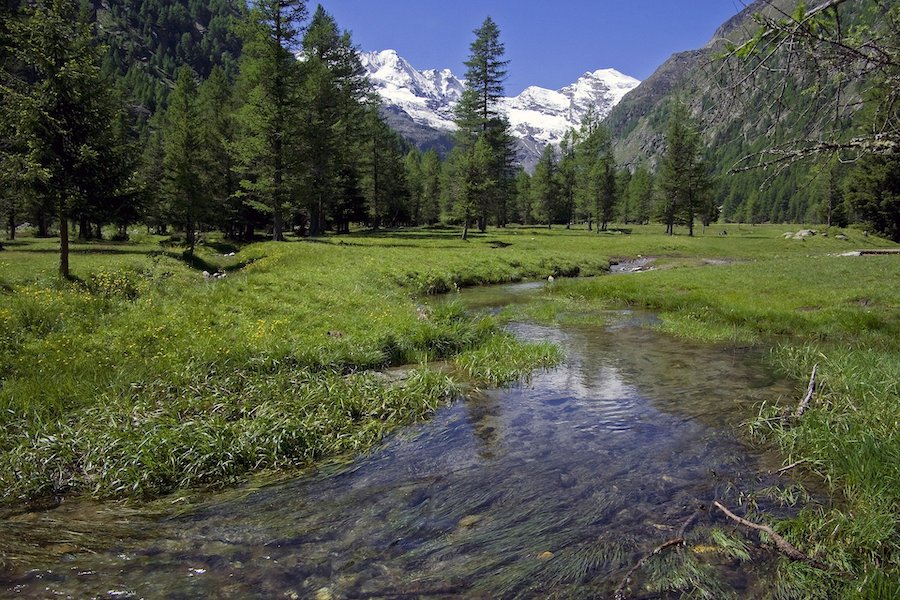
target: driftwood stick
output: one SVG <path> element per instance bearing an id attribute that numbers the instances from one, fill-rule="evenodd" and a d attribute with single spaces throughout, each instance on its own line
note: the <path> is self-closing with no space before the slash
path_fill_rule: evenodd
<path id="1" fill-rule="evenodd" d="M 739 524 L 754 530 L 761 531 L 769 535 L 774 542 L 778 550 L 792 560 L 797 561 L 804 562 L 821 570 L 828 570 L 827 566 L 803 553 L 774 531 L 772 527 L 768 525 L 754 523 L 736 515 L 718 501 L 714 501 L 714 505 L 718 508 L 729 518 Z"/>
<path id="2" fill-rule="evenodd" d="M 813 398 L 816 387 L 816 377 L 818 365 L 816 364 L 813 369 L 809 384 L 805 395 L 799 405 L 795 413 L 795 418 L 800 418 L 804 414 Z"/>
<path id="3" fill-rule="evenodd" d="M 663 552 L 669 548 L 683 545 L 685 543 L 684 536 L 686 532 L 693 524 L 704 509 L 701 504 L 697 509 L 681 526 L 676 537 L 666 541 L 654 548 L 640 559 L 626 574 L 614 593 L 615 600 L 623 600 L 627 597 L 625 589 L 635 572 L 645 565 L 651 558 Z"/>
<path id="4" fill-rule="evenodd" d="M 780 475 L 806 462 L 806 459 L 801 459 L 779 469 L 772 473 Z"/>

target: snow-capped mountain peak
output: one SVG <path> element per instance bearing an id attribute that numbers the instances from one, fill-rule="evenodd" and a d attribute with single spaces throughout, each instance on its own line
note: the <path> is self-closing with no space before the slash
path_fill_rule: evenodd
<path id="1" fill-rule="evenodd" d="M 558 90 L 530 86 L 514 97 L 502 98 L 498 107 L 509 119 L 513 135 L 519 139 L 518 155 L 521 162 L 527 169 L 534 165 L 546 144 L 558 144 L 568 129 L 577 128 L 591 106 L 602 119 L 626 93 L 638 85 L 639 81 L 610 68 L 585 73 L 575 82 Z M 448 69 L 417 70 L 393 50 L 361 53 L 362 62 L 375 89 L 382 98 L 389 121 L 406 136 L 416 141 L 432 143 L 435 137 L 455 131 L 453 110 L 465 87 L 465 81 L 457 77 Z M 431 130 L 421 136 L 417 135 L 420 128 Z"/>

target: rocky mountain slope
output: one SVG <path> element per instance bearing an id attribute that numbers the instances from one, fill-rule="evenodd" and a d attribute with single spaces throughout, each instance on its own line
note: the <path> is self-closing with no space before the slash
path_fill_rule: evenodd
<path id="1" fill-rule="evenodd" d="M 385 114 L 393 127 L 420 147 L 446 149 L 452 145 L 452 133 L 455 129 L 453 111 L 466 83 L 448 70 L 418 70 L 391 49 L 379 52 L 365 52 L 361 57 L 373 86 L 383 100 Z M 639 81 L 612 69 L 602 69 L 584 74 L 575 82 L 558 90 L 551 90 L 535 86 L 527 87 L 519 96 L 503 98 L 499 108 L 506 114 L 518 143 L 517 153 L 520 163 L 529 169 L 535 164 L 546 144 L 558 144 L 568 129 L 577 127 L 590 106 L 603 118 Z"/>
<path id="2" fill-rule="evenodd" d="M 820 134 L 821 120 L 815 96 L 804 92 L 814 77 L 805 78 L 802 68 L 794 68 L 790 79 L 777 72 L 761 72 L 751 85 L 738 85 L 744 76 L 722 60 L 727 41 L 740 43 L 752 37 L 759 27 L 753 15 L 762 13 L 780 18 L 794 11 L 798 0 L 756 0 L 721 26 L 703 48 L 676 53 L 611 110 L 605 121 L 612 133 L 617 161 L 632 168 L 642 164 L 654 169 L 665 148 L 665 133 L 671 108 L 676 100 L 686 103 L 700 130 L 707 147 L 707 160 L 715 180 L 719 203 L 727 219 L 755 222 L 808 222 L 816 219 L 827 178 L 813 163 L 802 163 L 778 173 L 768 170 L 758 170 L 730 173 L 743 157 L 751 156 L 779 140 L 813 138 Z M 850 123 L 853 119 L 852 111 L 842 116 Z M 818 94 L 827 96 L 829 90 L 823 89 Z M 854 106 L 848 97 L 846 106 Z M 851 12 L 844 17 L 858 16 Z"/>

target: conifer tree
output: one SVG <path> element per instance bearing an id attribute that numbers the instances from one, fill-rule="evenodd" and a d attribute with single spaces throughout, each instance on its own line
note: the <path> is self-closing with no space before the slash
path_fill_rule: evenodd
<path id="1" fill-rule="evenodd" d="M 404 160 L 407 185 L 409 196 L 409 210 L 411 224 L 416 225 L 420 224 L 422 212 L 423 197 L 422 156 L 421 152 L 416 149 L 412 149 L 407 154 Z"/>
<path id="2" fill-rule="evenodd" d="M 478 194 L 479 206 L 465 208 L 459 214 L 468 214 L 470 209 L 475 211 L 470 217 L 476 218 L 480 230 L 485 231 L 489 214 L 497 215 L 498 224 L 503 224 L 506 203 L 512 196 L 515 172 L 513 143 L 509 131 L 509 122 L 498 113 L 497 104 L 503 93 L 507 62 L 503 57 L 505 49 L 500 37 L 499 28 L 491 18 L 487 17 L 481 26 L 474 31 L 475 39 L 470 46 L 470 54 L 466 64 L 466 87 L 456 108 L 457 144 L 461 149 L 460 157 L 464 162 L 459 172 L 464 173 L 465 188 L 472 187 L 468 178 L 472 172 L 471 166 L 484 158 L 488 161 L 484 171 L 488 187 Z M 480 139 L 486 144 L 486 155 L 482 157 L 473 157 L 474 147 Z"/>
<path id="3" fill-rule="evenodd" d="M 478 139 L 472 149 L 465 155 L 464 172 L 464 186 L 460 209 L 460 214 L 464 227 L 462 235 L 463 240 L 467 239 L 469 229 L 472 222 L 485 202 L 495 184 L 491 177 L 491 149 L 487 141 L 486 136 L 482 135 Z"/>
<path id="4" fill-rule="evenodd" d="M 524 225 L 529 225 L 531 221 L 532 207 L 531 177 L 524 169 L 520 169 L 517 174 L 516 179 L 516 220 Z"/>
<path id="5" fill-rule="evenodd" d="M 265 211 L 272 215 L 272 238 L 278 242 L 284 239 L 284 215 L 286 207 L 296 196 L 297 182 L 294 176 L 300 152 L 294 147 L 299 116 L 298 89 L 301 81 L 299 64 L 295 56 L 301 48 L 301 36 L 306 15 L 306 0 L 256 0 L 251 4 L 250 17 L 244 28 L 245 44 L 240 66 L 239 85 L 243 103 L 236 115 L 239 125 L 238 139 L 233 148 L 234 158 L 240 177 L 240 196 L 252 207 Z"/>
<path id="6" fill-rule="evenodd" d="M 557 173 L 558 182 L 560 215 L 566 224 L 566 228 L 569 229 L 575 218 L 576 178 L 577 172 L 573 133 L 571 130 L 566 132 L 560 144 L 560 155 Z"/>
<path id="7" fill-rule="evenodd" d="M 231 85 L 223 68 L 214 65 L 208 78 L 199 85 L 197 92 L 196 109 L 199 131 L 199 163 L 203 166 L 200 175 L 201 186 L 208 199 L 215 216 L 214 223 L 231 238 L 245 237 L 248 218 L 242 203 L 234 195 L 239 190 L 230 148 L 236 140 L 237 126 L 234 116 Z"/>
<path id="8" fill-rule="evenodd" d="M 303 38 L 303 83 L 300 101 L 302 115 L 300 133 L 303 145 L 304 195 L 309 199 L 308 208 L 311 235 L 319 235 L 324 231 L 327 217 L 342 203 L 345 189 L 358 187 L 356 168 L 364 134 L 363 101 L 368 90 L 368 83 L 349 33 L 340 31 L 334 19 L 319 5 Z"/>
<path id="9" fill-rule="evenodd" d="M 694 219 L 705 210 L 712 210 L 704 204 L 713 202 L 709 194 L 711 186 L 701 154 L 700 138 L 684 104 L 678 102 L 673 108 L 666 135 L 666 150 L 660 169 L 660 188 L 663 195 L 662 216 L 666 225 L 667 234 L 672 235 L 677 220 L 689 227 L 689 235 L 693 236 Z"/>
<path id="10" fill-rule="evenodd" d="M 196 240 L 196 232 L 203 219 L 208 215 L 209 191 L 204 185 L 205 166 L 202 161 L 201 130 L 197 102 L 197 88 L 193 75 L 187 66 L 183 66 L 179 71 L 175 87 L 171 94 L 165 120 L 163 169 L 164 183 L 163 189 L 168 196 L 170 217 L 184 227 L 188 256 L 193 256 Z"/>
<path id="11" fill-rule="evenodd" d="M 13 23 L 11 34 L 16 59 L 22 67 L 22 76 L 9 83 L 4 90 L 6 109 L 4 117 L 11 119 L 15 153 L 26 180 L 36 198 L 44 199 L 58 218 L 60 239 L 59 272 L 64 277 L 69 277 L 69 225 L 71 217 L 90 197 L 106 197 L 112 189 L 123 183 L 120 169 L 109 169 L 109 151 L 118 148 L 114 127 L 120 107 L 115 104 L 116 95 L 101 75 L 99 52 L 89 23 L 85 22 L 74 3 L 61 0 L 43 0 L 28 6 L 21 21 Z"/>
<path id="12" fill-rule="evenodd" d="M 533 215 L 536 221 L 546 223 L 548 228 L 552 228 L 553 217 L 559 202 L 559 195 L 557 175 L 557 161 L 553 146 L 549 144 L 544 149 L 531 179 Z"/>
<path id="13" fill-rule="evenodd" d="M 441 161 L 435 149 L 430 149 L 422 156 L 420 168 L 421 180 L 421 193 L 422 223 L 429 225 L 434 225 L 440 220 L 441 212 L 440 204 L 441 192 Z"/>

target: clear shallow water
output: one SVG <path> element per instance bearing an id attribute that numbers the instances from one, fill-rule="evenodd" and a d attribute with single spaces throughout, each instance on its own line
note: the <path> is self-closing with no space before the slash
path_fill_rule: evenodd
<path id="1" fill-rule="evenodd" d="M 646 317 L 625 312 L 598 318 L 598 325 L 563 328 L 517 323 L 511 327 L 522 338 L 553 341 L 564 348 L 568 358 L 560 367 L 537 375 L 527 386 L 481 393 L 442 410 L 430 421 L 400 431 L 369 455 L 348 465 L 260 489 L 217 496 L 181 515 L 147 515 L 115 507 L 75 506 L 23 516 L 0 525 L 0 535 L 28 535 L 39 545 L 29 567 L 0 577 L 0 595 L 21 597 L 180 598 L 398 598 L 609 597 L 629 568 L 650 549 L 671 538 L 697 505 L 719 498 L 736 505 L 738 493 L 774 483 L 760 474 L 780 466 L 780 458 L 740 443 L 734 429 L 752 414 L 755 403 L 793 391 L 772 378 L 749 351 L 686 345 L 638 326 Z M 703 512 L 686 548 L 659 560 L 662 571 L 694 570 L 710 580 L 701 584 L 721 597 L 753 598 L 767 588 L 765 563 L 740 564 L 703 546 L 702 533 L 712 525 L 729 528 L 719 516 Z M 471 304 L 483 307 L 515 301 L 528 286 L 466 293 Z M 636 575 L 637 587 L 653 582 L 650 566 Z M 86 538 L 104 540 L 83 552 Z M 650 597 L 680 597 L 676 592 Z"/>

